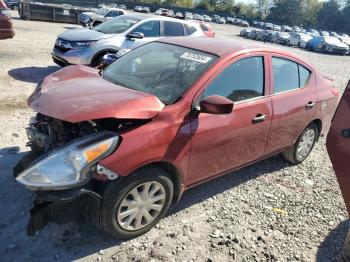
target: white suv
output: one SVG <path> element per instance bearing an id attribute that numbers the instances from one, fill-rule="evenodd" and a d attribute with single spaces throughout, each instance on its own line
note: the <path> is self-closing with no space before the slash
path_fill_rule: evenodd
<path id="1" fill-rule="evenodd" d="M 198 23 L 187 21 L 182 21 L 177 19 L 164 17 L 144 15 L 123 15 L 109 20 L 92 29 L 86 28 L 73 29 L 65 31 L 58 36 L 52 54 L 53 59 L 56 64 L 63 66 L 71 64 L 80 64 L 96 66 L 100 64 L 105 54 L 116 54 L 120 49 L 130 50 L 149 42 L 157 40 L 161 38 L 172 36 L 206 36 Z"/>

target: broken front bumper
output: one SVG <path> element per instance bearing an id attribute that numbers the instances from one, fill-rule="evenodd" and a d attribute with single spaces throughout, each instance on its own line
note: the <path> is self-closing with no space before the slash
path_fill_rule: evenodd
<path id="1" fill-rule="evenodd" d="M 100 209 L 102 197 L 97 193 L 93 191 L 94 185 L 92 181 L 79 188 L 53 191 L 36 191 L 36 197 L 34 201 L 34 205 L 30 212 L 31 215 L 27 227 L 27 234 L 32 235 L 37 231 L 42 229 L 49 223 L 63 224 L 73 220 L 84 218 L 88 222 L 100 227 Z M 32 150 L 19 161 L 13 170 L 14 176 L 17 177 L 22 171 L 30 166 L 41 155 Z"/>

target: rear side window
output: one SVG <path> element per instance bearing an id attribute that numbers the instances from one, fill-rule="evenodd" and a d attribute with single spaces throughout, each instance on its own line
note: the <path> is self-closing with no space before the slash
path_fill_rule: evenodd
<path id="1" fill-rule="evenodd" d="M 273 57 L 272 59 L 272 63 L 274 79 L 274 93 L 279 93 L 304 87 L 307 83 L 310 76 L 310 71 L 304 67 L 295 62 L 286 59 Z"/>
<path id="2" fill-rule="evenodd" d="M 308 81 L 310 77 L 311 73 L 309 70 L 304 67 L 300 65 L 298 65 L 299 71 L 300 84 L 300 88 L 301 88 L 307 85 Z"/>
<path id="3" fill-rule="evenodd" d="M 211 83 L 204 93 L 202 97 L 206 97 L 212 95 L 219 95 L 227 98 L 235 102 L 246 100 L 265 95 L 264 94 L 264 62 L 263 57 L 250 57 L 238 61 L 228 67 L 215 78 Z"/>
<path id="4" fill-rule="evenodd" d="M 133 32 L 139 32 L 144 34 L 144 37 L 159 37 L 160 35 L 160 22 L 158 21 L 149 21 L 142 24 L 133 30 Z"/>
<path id="5" fill-rule="evenodd" d="M 184 30 L 182 24 L 180 23 L 168 21 L 164 21 L 164 32 L 165 36 L 183 36 L 184 34 Z"/>
<path id="6" fill-rule="evenodd" d="M 187 25 L 189 24 L 184 24 L 185 30 L 186 28 L 187 35 L 190 35 L 196 32 L 196 28 L 193 26 Z"/>
<path id="7" fill-rule="evenodd" d="M 205 32 L 210 30 L 208 28 L 208 27 L 203 24 L 200 24 L 201 29 Z"/>

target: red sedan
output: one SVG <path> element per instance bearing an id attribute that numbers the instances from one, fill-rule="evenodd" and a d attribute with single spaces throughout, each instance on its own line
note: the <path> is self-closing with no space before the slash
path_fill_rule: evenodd
<path id="1" fill-rule="evenodd" d="M 142 46 L 121 57 L 102 71 L 80 65 L 66 67 L 45 78 L 28 100 L 28 104 L 38 113 L 27 130 L 32 150 L 14 169 L 15 179 L 38 194 L 28 229 L 29 234 L 41 228 L 48 222 L 62 221 L 61 217 L 87 210 L 95 223 L 113 236 L 119 238 L 133 238 L 151 229 L 165 213 L 173 200 L 177 201 L 186 189 L 281 152 L 290 163 L 297 164 L 306 159 L 318 138 L 328 127 L 338 100 L 339 93 L 330 80 L 323 77 L 316 68 L 298 57 L 286 52 L 251 43 L 203 38 L 168 38 Z"/>
<path id="2" fill-rule="evenodd" d="M 0 39 L 6 39 L 13 38 L 15 34 L 13 28 L 11 17 L 10 9 L 8 9 L 4 1 L 2 0 L 0 0 Z"/>

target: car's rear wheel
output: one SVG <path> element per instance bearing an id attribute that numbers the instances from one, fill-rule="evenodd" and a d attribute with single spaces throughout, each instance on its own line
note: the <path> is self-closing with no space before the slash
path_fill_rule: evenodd
<path id="1" fill-rule="evenodd" d="M 104 230 L 113 237 L 120 239 L 130 239 L 144 234 L 157 224 L 160 219 L 165 215 L 171 203 L 173 195 L 173 184 L 167 173 L 160 169 L 152 167 L 140 170 L 129 177 L 125 177 L 121 181 L 117 182 L 109 187 L 103 197 L 103 203 L 101 213 L 101 223 Z"/>
<path id="2" fill-rule="evenodd" d="M 319 133 L 317 125 L 315 123 L 311 123 L 303 132 L 292 147 L 286 151 L 282 153 L 282 154 L 285 159 L 293 164 L 299 164 L 305 160 L 311 152 L 317 140 Z"/>

